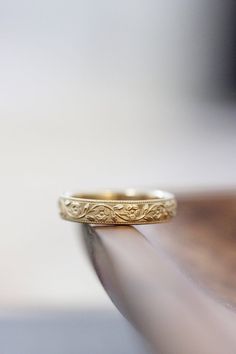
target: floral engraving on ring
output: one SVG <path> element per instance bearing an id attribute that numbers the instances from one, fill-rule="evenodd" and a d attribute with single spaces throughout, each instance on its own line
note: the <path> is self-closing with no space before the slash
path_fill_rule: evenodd
<path id="1" fill-rule="evenodd" d="M 62 216 L 66 218 L 66 216 L 76 221 L 106 224 L 119 223 L 142 223 L 149 222 L 147 223 L 163 222 L 175 215 L 176 205 L 176 201 L 163 201 L 152 203 L 131 203 L 105 204 L 97 204 L 90 202 L 85 203 L 72 200 L 65 200 L 61 204 Z"/>
<path id="2" fill-rule="evenodd" d="M 73 201 L 71 202 L 66 204 L 65 202 L 65 204 L 67 208 L 68 214 L 74 217 L 79 217 L 79 216 L 82 212 L 82 208 L 80 203 L 75 201 Z"/>

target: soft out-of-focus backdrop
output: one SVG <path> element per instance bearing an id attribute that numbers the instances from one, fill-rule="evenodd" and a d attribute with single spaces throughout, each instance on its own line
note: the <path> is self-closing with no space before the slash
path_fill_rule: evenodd
<path id="1" fill-rule="evenodd" d="M 236 29 L 234 21 L 235 5 L 233 1 L 187 0 L 163 1 L 145 0 L 107 1 L 66 1 L 44 0 L 36 2 L 11 0 L 0 4 L 0 135 L 1 177 L 0 300 L 0 313 L 8 318 L 22 312 L 36 311 L 96 311 L 117 317 L 115 311 L 88 264 L 76 225 L 60 221 L 57 212 L 57 197 L 64 190 L 87 189 L 105 187 L 155 186 L 168 189 L 227 188 L 235 186 L 236 140 L 235 98 L 236 86 L 235 63 Z M 9 344 L 1 341 L 7 354 L 15 353 Z M 121 327 L 126 326 L 119 317 Z M 75 348 L 81 348 L 81 342 Z"/>

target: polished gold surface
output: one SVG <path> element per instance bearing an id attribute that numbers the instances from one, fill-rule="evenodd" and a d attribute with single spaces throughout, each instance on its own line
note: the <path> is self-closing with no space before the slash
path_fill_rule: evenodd
<path id="1" fill-rule="evenodd" d="M 150 224 L 167 222 L 169 220 L 176 214 L 176 201 L 174 196 L 170 193 L 158 190 L 144 192 L 131 189 L 123 192 L 106 191 L 99 193 L 86 193 L 70 194 L 61 196 L 59 200 L 59 205 L 62 218 L 68 220 L 81 223 L 116 225 L 116 224 L 120 225 L 124 224 L 128 225 L 133 224 Z"/>

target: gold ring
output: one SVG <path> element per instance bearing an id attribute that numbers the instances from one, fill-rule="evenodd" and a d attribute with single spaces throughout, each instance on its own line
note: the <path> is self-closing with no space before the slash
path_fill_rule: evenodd
<path id="1" fill-rule="evenodd" d="M 89 193 L 67 194 L 61 196 L 59 200 L 60 214 L 63 219 L 80 223 L 115 225 L 150 224 L 166 222 L 170 220 L 175 215 L 177 204 L 174 195 L 168 192 L 158 190 L 154 190 L 149 192 L 142 192 L 131 189 L 122 192 L 107 191 L 95 193 Z"/>

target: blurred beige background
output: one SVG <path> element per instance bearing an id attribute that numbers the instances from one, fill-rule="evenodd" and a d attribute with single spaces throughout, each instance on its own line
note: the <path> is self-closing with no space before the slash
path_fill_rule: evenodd
<path id="1" fill-rule="evenodd" d="M 235 186 L 236 169 L 235 106 L 224 101 L 210 99 L 207 94 L 210 89 L 208 72 L 214 65 L 214 46 L 217 46 L 217 19 L 221 7 L 216 8 L 211 1 L 120 1 L 42 1 L 38 2 L 22 1 L 10 1 L 1 4 L 0 17 L 1 48 L 0 65 L 0 142 L 1 173 L 0 274 L 1 283 L 0 300 L 0 311 L 30 308 L 44 308 L 109 309 L 113 308 L 88 264 L 77 225 L 61 221 L 58 215 L 57 200 L 60 193 L 69 190 L 115 187 L 119 188 L 128 187 L 153 186 L 172 190 L 202 188 L 229 188 Z"/>

